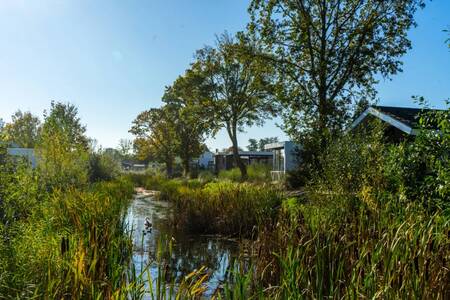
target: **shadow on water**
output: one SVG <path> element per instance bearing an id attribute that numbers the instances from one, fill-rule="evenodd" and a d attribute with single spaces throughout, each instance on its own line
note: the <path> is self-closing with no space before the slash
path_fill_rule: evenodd
<path id="1" fill-rule="evenodd" d="M 161 268 L 157 258 L 158 246 L 161 242 L 163 246 L 163 254 L 164 268 L 171 277 L 165 280 L 178 282 L 187 275 L 194 270 L 206 266 L 209 276 L 206 295 L 211 295 L 220 285 L 228 275 L 231 266 L 230 262 L 238 257 L 238 244 L 236 240 L 226 239 L 219 236 L 189 235 L 175 231 L 169 226 L 168 221 L 171 211 L 169 202 L 157 201 L 150 197 L 144 198 L 136 197 L 130 206 L 126 217 L 129 228 L 133 230 L 133 262 L 137 275 L 144 270 L 149 272 L 153 281 L 158 277 L 158 272 Z M 151 220 L 152 230 L 146 230 L 145 221 L 146 216 Z M 167 241 L 172 241 L 171 254 L 167 248 Z"/>

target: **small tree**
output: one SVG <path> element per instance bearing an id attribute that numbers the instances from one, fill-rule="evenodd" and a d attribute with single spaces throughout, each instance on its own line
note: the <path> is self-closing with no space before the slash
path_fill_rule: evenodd
<path id="1" fill-rule="evenodd" d="M 118 153 L 119 153 L 122 158 L 130 158 L 132 153 L 133 146 L 133 142 L 131 140 L 125 139 L 120 139 L 117 148 Z"/>
<path id="2" fill-rule="evenodd" d="M 173 167 L 178 146 L 178 144 L 173 117 L 166 107 L 161 108 L 154 108 L 140 113 L 134 121 L 130 133 L 136 136 L 134 143 L 135 149 L 137 153 L 137 157 L 143 160 L 147 160 L 152 159 L 164 163 L 166 166 L 167 177 L 171 177 L 173 174 Z"/>
<path id="3" fill-rule="evenodd" d="M 34 148 L 37 141 L 39 137 L 40 126 L 40 122 L 39 118 L 33 115 L 29 112 L 23 112 L 19 110 L 13 114 L 11 123 L 6 124 L 2 130 L 0 127 L 2 139 L 7 142 L 13 142 L 20 146 L 18 147 L 29 148 Z"/>
<path id="4" fill-rule="evenodd" d="M 198 98 L 204 98 L 205 92 L 201 87 L 204 82 L 204 78 L 193 72 L 188 70 L 185 75 L 178 78 L 171 87 L 167 88 L 162 100 L 166 103 L 165 108 L 172 116 L 172 120 L 177 138 L 178 144 L 177 155 L 181 158 L 183 167 L 184 176 L 188 176 L 190 172 L 190 165 L 192 158 L 199 156 L 205 149 L 204 142 L 206 136 L 212 129 L 211 125 L 206 119 L 202 117 L 202 108 L 199 104 Z"/>
<path id="5" fill-rule="evenodd" d="M 278 138 L 276 137 L 266 137 L 268 138 L 264 138 L 260 139 L 258 145 L 259 151 L 265 151 L 265 146 L 269 144 L 278 142 Z"/>
<path id="6" fill-rule="evenodd" d="M 239 168 L 243 179 L 247 177 L 246 167 L 240 158 L 237 136 L 238 132 L 243 131 L 246 126 L 261 125 L 276 113 L 276 109 L 270 88 L 273 80 L 270 66 L 263 64 L 256 54 L 259 50 L 258 45 L 247 38 L 243 34 L 239 34 L 234 38 L 225 33 L 218 38 L 216 48 L 206 47 L 197 52 L 197 59 L 192 68 L 204 76 L 208 87 L 209 95 L 201 101 L 203 112 L 207 117 L 208 121 L 217 128 L 225 128 L 232 142 L 233 156 L 236 164 Z"/>
<path id="7" fill-rule="evenodd" d="M 77 108 L 73 105 L 56 102 L 52 102 L 50 111 L 44 114 L 44 123 L 42 127 L 41 136 L 36 148 L 38 159 L 38 168 L 42 179 L 47 187 L 51 189 L 56 188 L 66 188 L 69 186 L 77 186 L 85 184 L 88 179 L 88 148 L 89 140 L 85 134 L 86 128 L 81 124 Z"/>
<path id="8" fill-rule="evenodd" d="M 278 142 L 278 138 L 276 137 L 266 137 L 268 138 L 263 138 L 258 141 L 259 140 L 253 139 L 249 139 L 249 144 L 247 147 L 249 151 L 265 151 L 265 145 Z"/>
<path id="9" fill-rule="evenodd" d="M 248 140 L 249 144 L 247 147 L 248 151 L 258 151 L 258 145 L 259 147 L 258 140 L 252 138 Z"/>

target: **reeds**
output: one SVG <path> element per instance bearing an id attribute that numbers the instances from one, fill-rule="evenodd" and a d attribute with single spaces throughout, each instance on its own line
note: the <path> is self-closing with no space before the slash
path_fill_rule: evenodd
<path id="1" fill-rule="evenodd" d="M 224 182 L 210 183 L 201 188 L 180 187 L 170 195 L 170 201 L 174 203 L 173 224 L 180 229 L 193 233 L 222 234 L 227 235 L 245 237 L 250 237 L 255 234 L 258 226 L 265 222 L 270 222 L 276 214 L 276 208 L 281 202 L 282 195 L 279 191 L 270 186 L 260 185 L 255 185 L 244 183 Z"/>
<path id="2" fill-rule="evenodd" d="M 131 249 L 131 240 L 126 231 L 123 216 L 131 197 L 132 185 L 125 181 L 96 184 L 88 190 L 71 189 L 64 191 L 54 191 L 36 208 L 28 219 L 15 224 L 14 236 L 10 244 L 3 249 L 2 255 L 8 255 L 9 274 L 5 283 L 0 289 L 0 298 L 18 297 L 23 298 L 34 297 L 52 299 L 60 298 L 87 299 L 111 298 L 123 285 L 127 270 Z"/>

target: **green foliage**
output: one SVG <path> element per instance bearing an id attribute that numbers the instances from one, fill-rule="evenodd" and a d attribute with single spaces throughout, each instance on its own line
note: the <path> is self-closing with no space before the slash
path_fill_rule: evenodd
<path id="1" fill-rule="evenodd" d="M 271 180 L 271 174 L 272 166 L 267 164 L 252 164 L 248 166 L 248 180 L 251 182 L 270 182 Z"/>
<path id="2" fill-rule="evenodd" d="M 173 222 L 178 228 L 186 230 L 193 233 L 223 234 L 230 235 L 252 237 L 257 226 L 270 221 L 276 212 L 274 208 L 280 204 L 281 198 L 280 192 L 269 186 L 258 186 L 245 183 L 236 183 L 224 181 L 223 182 L 209 183 L 202 187 L 196 187 L 192 188 L 181 186 L 171 192 L 168 198 L 174 205 L 175 212 Z"/>
<path id="3" fill-rule="evenodd" d="M 289 204 L 283 206 L 275 229 L 262 232 L 258 241 L 260 247 L 254 250 L 260 253 L 255 262 L 257 276 L 256 283 L 261 289 L 269 283 L 276 287 L 269 290 L 265 295 L 269 299 L 334 298 L 352 298 L 356 293 L 359 297 L 376 298 L 445 298 L 448 288 L 448 271 L 442 268 L 449 256 L 448 221 L 441 215 L 427 215 L 420 207 L 410 205 L 401 211 L 387 203 L 376 212 L 363 205 L 353 210 L 338 209 L 334 206 Z M 271 272 L 265 272 L 270 265 Z"/>
<path id="4" fill-rule="evenodd" d="M 239 168 L 233 168 L 229 170 L 221 170 L 218 175 L 218 178 L 221 180 L 228 180 L 232 181 L 237 182 L 241 181 L 241 174 Z"/>
<path id="5" fill-rule="evenodd" d="M 406 201 L 415 201 L 421 203 L 431 211 L 440 210 L 445 210 L 450 208 L 450 124 L 450 110 L 433 111 L 423 114 L 420 119 L 420 127 L 418 135 L 413 143 L 404 143 L 398 147 L 393 148 L 389 155 L 386 170 L 389 177 L 391 186 L 394 186 L 400 197 Z"/>
<path id="6" fill-rule="evenodd" d="M 44 123 L 42 127 L 43 133 L 49 134 L 57 130 L 64 136 L 66 137 L 68 143 L 74 147 L 78 147 L 87 149 L 89 145 L 89 140 L 86 134 L 86 127 L 81 124 L 81 120 L 78 115 L 78 108 L 72 104 L 52 101 L 51 103 L 50 112 L 44 111 Z"/>
<path id="7" fill-rule="evenodd" d="M 260 229 L 252 252 L 258 253 L 253 262 L 254 271 L 237 275 L 229 281 L 228 291 L 243 287 L 242 299 L 251 297 L 272 299 L 371 298 L 402 299 L 406 298 L 429 299 L 444 299 L 448 297 L 450 271 L 445 267 L 450 257 L 448 200 L 449 152 L 448 136 L 449 110 L 424 114 L 420 120 L 421 128 L 417 139 L 397 145 L 389 145 L 384 142 L 384 129 L 381 123 L 375 122 L 363 130 L 343 135 L 329 144 L 318 156 L 321 168 L 314 171 L 303 199 L 287 199 L 283 201 L 276 220 Z M 242 285 L 242 281 L 250 277 L 252 284 Z"/>
<path id="8" fill-rule="evenodd" d="M 76 298 L 93 299 L 99 297 L 109 298 L 116 289 L 120 288 L 124 281 L 127 267 L 124 263 L 128 257 L 131 245 L 126 233 L 122 218 L 122 213 L 127 204 L 133 190 L 131 185 L 127 180 L 108 183 L 100 183 L 85 191 L 70 189 L 63 191 L 56 190 L 42 199 L 39 203 L 34 205 L 29 215 L 10 224 L 7 232 L 2 232 L 2 242 L 6 236 L 10 241 L 6 244 L 0 244 L 1 258 L 7 258 L 3 266 L 7 271 L 0 276 L 0 294 L 9 297 L 28 298 L 34 296 L 42 298 L 60 298 L 68 294 Z"/>
<path id="9" fill-rule="evenodd" d="M 131 157 L 131 156 L 133 148 L 133 142 L 127 139 L 120 139 L 116 150 L 121 158 L 126 159 L 132 158 Z"/>
<path id="10" fill-rule="evenodd" d="M 80 120 L 77 116 L 77 110 L 75 106 L 68 104 L 56 103 L 52 102 L 51 109 L 49 113 L 45 115 L 45 120 L 42 127 L 40 140 L 36 148 L 36 152 L 38 164 L 39 178 L 48 189 L 61 188 L 66 188 L 70 186 L 78 186 L 86 184 L 88 180 L 88 166 L 89 162 L 88 147 L 88 139 L 85 135 L 85 127 L 80 124 Z"/>
<path id="11" fill-rule="evenodd" d="M 240 33 L 235 38 L 226 33 L 218 38 L 216 48 L 206 47 L 197 52 L 196 62 L 192 66 L 192 71 L 202 75 L 205 79 L 209 93 L 200 103 L 208 122 L 216 129 L 225 128 L 231 140 L 234 158 L 243 178 L 247 176 L 245 166 L 238 155 L 237 133 L 244 130 L 245 126 L 261 125 L 269 118 L 277 113 L 277 106 L 271 91 L 273 76 L 271 66 L 263 63 L 255 54 L 261 50 L 258 43 Z"/>
<path id="12" fill-rule="evenodd" d="M 90 153 L 89 160 L 89 178 L 90 182 L 107 181 L 115 179 L 120 175 L 120 167 L 119 163 L 113 155 L 106 151 L 100 150 L 97 152 Z"/>
<path id="13" fill-rule="evenodd" d="M 0 223 L 7 224 L 11 224 L 17 221 L 24 220 L 30 215 L 37 204 L 41 195 L 38 184 L 38 180 L 35 172 L 28 167 L 25 163 L 19 164 L 15 161 L 14 166 L 2 165 L 0 167 Z"/>
<path id="14" fill-rule="evenodd" d="M 271 166 L 266 164 L 252 164 L 247 166 L 247 170 L 248 174 L 247 181 L 252 182 L 271 182 L 271 176 L 270 172 L 271 170 Z M 239 168 L 234 168 L 232 169 L 219 171 L 218 178 L 222 180 L 228 180 L 236 182 L 242 181 L 242 177 Z"/>
<path id="15" fill-rule="evenodd" d="M 4 128 L 0 128 L 0 140 L 8 142 L 17 144 L 20 148 L 34 148 L 35 145 L 39 138 L 40 124 L 39 118 L 33 115 L 29 112 L 23 112 L 19 110 L 13 114 L 11 118 L 12 119 L 11 123 L 7 123 Z"/>
<path id="16" fill-rule="evenodd" d="M 363 99 L 371 101 L 375 95 L 374 85 L 377 81 L 376 76 L 388 77 L 402 71 L 400 58 L 411 48 L 411 43 L 407 36 L 409 29 L 415 25 L 414 15 L 418 8 L 423 6 L 424 0 L 375 1 L 367 0 L 298 0 L 252 0 L 250 6 L 251 21 L 248 26 L 249 30 L 265 47 L 266 52 L 263 56 L 268 64 L 274 65 L 278 72 L 278 79 L 277 99 L 281 100 L 286 108 L 283 115 L 285 128 L 288 134 L 300 144 L 305 145 L 303 139 L 310 139 L 310 143 L 317 142 L 319 151 L 323 145 L 323 140 L 341 130 L 349 120 L 355 101 Z"/>
<path id="17" fill-rule="evenodd" d="M 249 139 L 249 144 L 246 148 L 250 151 L 266 151 L 265 149 L 265 145 L 278 142 L 278 137 L 266 137 L 268 138 L 263 138 L 258 141 L 259 140 L 253 139 Z"/>
<path id="18" fill-rule="evenodd" d="M 153 160 L 166 164 L 166 173 L 170 178 L 173 174 L 173 167 L 177 150 L 179 146 L 179 141 L 176 134 L 176 129 L 173 116 L 167 106 L 161 108 L 153 108 L 139 114 L 133 122 L 133 126 L 130 130 L 130 132 L 137 137 L 134 141 L 134 145 L 138 158 L 142 160 Z"/>
<path id="19" fill-rule="evenodd" d="M 199 99 L 203 99 L 206 95 L 206 91 L 202 87 L 206 79 L 200 74 L 188 69 L 185 74 L 177 78 L 171 87 L 167 87 L 163 97 L 163 101 L 166 107 L 172 116 L 176 134 L 176 138 L 178 142 L 177 155 L 181 158 L 182 162 L 184 176 L 192 175 L 190 167 L 192 158 L 200 156 L 206 147 L 204 143 L 206 135 L 214 131 L 213 124 L 206 119 L 202 117 L 203 113 L 203 109 L 199 103 Z"/>
<path id="20" fill-rule="evenodd" d="M 214 180 L 215 178 L 215 176 L 213 172 L 207 170 L 203 170 L 199 172 L 198 176 L 198 180 L 204 183 L 208 183 Z"/>

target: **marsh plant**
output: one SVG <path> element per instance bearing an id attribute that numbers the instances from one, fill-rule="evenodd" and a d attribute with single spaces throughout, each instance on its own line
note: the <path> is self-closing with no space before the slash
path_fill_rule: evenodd
<path id="1" fill-rule="evenodd" d="M 173 224 L 179 228 L 192 233 L 220 234 L 243 237 L 250 237 L 255 234 L 259 225 L 265 222 L 270 222 L 276 212 L 276 208 L 281 202 L 282 194 L 280 191 L 270 186 L 260 185 L 255 185 L 247 183 L 236 183 L 228 181 L 218 182 L 209 183 L 202 187 L 190 187 L 182 186 L 177 189 L 176 192 L 171 194 L 170 199 L 173 203 L 174 213 Z"/>
<path id="2" fill-rule="evenodd" d="M 448 217 L 449 194 L 447 189 L 449 176 L 448 133 L 449 111 L 441 111 L 432 116 L 423 116 L 421 120 L 422 128 L 417 139 L 397 144 L 388 144 L 384 139 L 384 127 L 377 123 L 370 125 L 367 130 L 344 135 L 334 141 L 320 156 L 322 168 L 316 172 L 306 188 L 307 192 L 303 199 L 290 199 L 284 200 L 275 222 L 261 229 L 254 245 L 254 252 L 259 254 L 254 261 L 257 275 L 252 286 L 248 286 L 256 299 L 262 290 L 266 297 L 278 299 L 323 298 L 389 298 L 448 299 L 450 273 L 448 267 L 450 259 L 450 223 Z M 438 133 L 425 127 L 431 123 L 438 124 Z"/>

